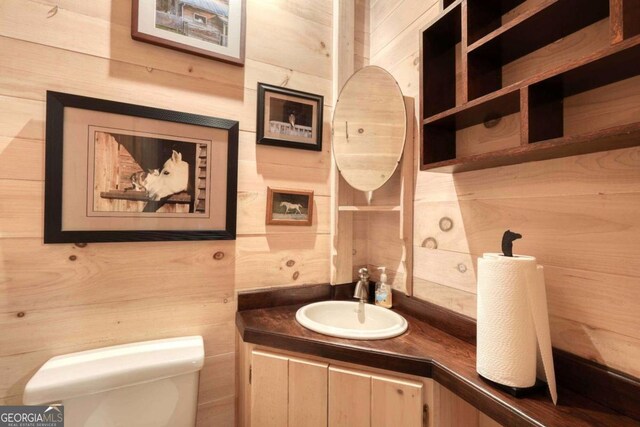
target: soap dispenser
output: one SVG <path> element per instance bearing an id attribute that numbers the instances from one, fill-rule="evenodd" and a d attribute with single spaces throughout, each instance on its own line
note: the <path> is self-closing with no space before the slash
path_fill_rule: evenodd
<path id="1" fill-rule="evenodd" d="M 387 280 L 386 267 L 379 267 L 378 270 L 381 270 L 380 279 L 376 284 L 375 289 L 375 304 L 387 308 L 392 308 L 392 294 L 391 287 L 387 284 Z"/>

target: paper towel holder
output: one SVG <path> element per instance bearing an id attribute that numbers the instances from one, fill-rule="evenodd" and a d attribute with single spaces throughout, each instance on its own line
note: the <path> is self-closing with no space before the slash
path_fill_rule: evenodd
<path id="1" fill-rule="evenodd" d="M 517 398 L 522 398 L 543 393 L 546 392 L 547 383 L 537 378 L 534 385 L 530 387 L 518 387 L 510 386 L 498 383 L 487 378 L 480 374 L 478 374 L 481 379 L 491 385 Z"/>
<path id="2" fill-rule="evenodd" d="M 503 234 L 502 243 L 502 247 L 503 255 L 509 257 L 513 257 L 513 241 L 522 238 L 521 234 L 510 231 L 512 230 L 508 230 Z"/>

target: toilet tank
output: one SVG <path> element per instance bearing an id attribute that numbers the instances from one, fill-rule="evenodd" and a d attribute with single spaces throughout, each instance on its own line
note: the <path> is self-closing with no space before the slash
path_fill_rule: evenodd
<path id="1" fill-rule="evenodd" d="M 199 372 L 203 366 L 204 356 L 203 340 L 200 335 L 134 343 L 91 350 L 54 357 L 48 361 L 40 368 L 26 385 L 22 401 L 27 405 L 39 405 L 60 402 L 64 405 L 65 427 L 194 427 L 197 403 Z"/>

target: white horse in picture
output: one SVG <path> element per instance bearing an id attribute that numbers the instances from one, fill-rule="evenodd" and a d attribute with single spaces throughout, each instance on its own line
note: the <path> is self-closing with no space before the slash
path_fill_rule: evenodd
<path id="1" fill-rule="evenodd" d="M 172 150 L 172 156 L 164 163 L 162 171 L 155 170 L 147 175 L 144 181 L 144 186 L 148 192 L 150 201 L 158 201 L 163 198 L 171 195 L 177 193 L 187 190 L 189 174 L 189 164 L 182 160 L 182 153 Z"/>
<path id="2" fill-rule="evenodd" d="M 279 207 L 285 207 L 285 214 L 286 214 L 291 210 L 300 214 L 302 214 L 301 209 L 303 206 L 300 204 L 295 204 L 287 202 L 281 202 Z"/>

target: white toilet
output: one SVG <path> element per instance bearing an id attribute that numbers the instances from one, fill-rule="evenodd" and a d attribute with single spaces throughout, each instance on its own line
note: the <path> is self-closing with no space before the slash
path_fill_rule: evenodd
<path id="1" fill-rule="evenodd" d="M 195 423 L 197 402 L 199 373 L 203 365 L 204 353 L 202 336 L 192 336 L 135 343 L 91 350 L 54 357 L 48 361 L 38 370 L 25 387 L 23 399 L 25 405 L 42 405 L 52 403 L 62 403 L 64 407 L 65 427 L 193 427 Z"/>

